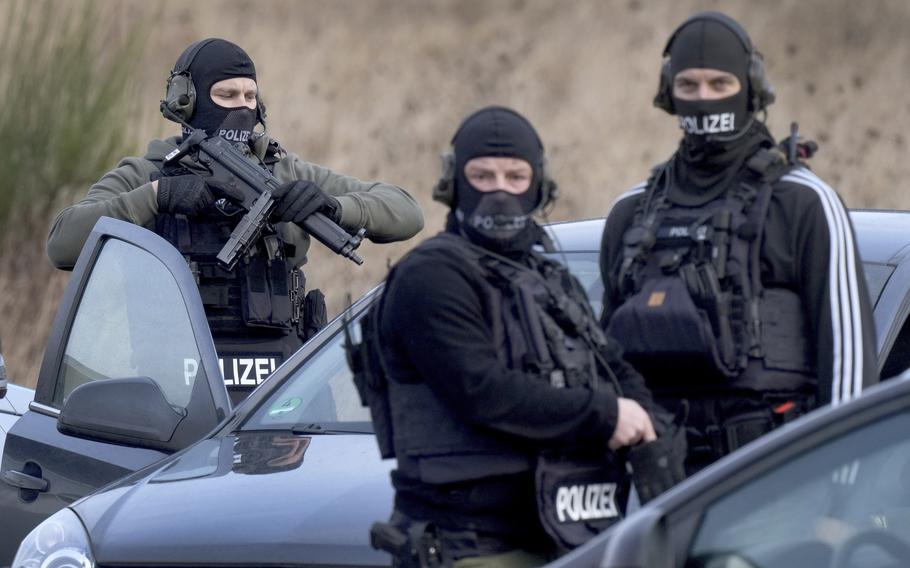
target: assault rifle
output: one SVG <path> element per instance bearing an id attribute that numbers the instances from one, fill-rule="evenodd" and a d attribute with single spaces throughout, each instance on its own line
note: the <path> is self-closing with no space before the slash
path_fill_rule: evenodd
<path id="1" fill-rule="evenodd" d="M 271 192 L 283 184 L 266 169 L 255 164 L 230 142 L 216 135 L 208 136 L 203 129 L 193 129 L 181 119 L 181 124 L 191 129 L 191 134 L 185 138 L 177 148 L 165 156 L 165 164 L 175 162 L 189 154 L 210 173 L 206 179 L 215 187 L 232 187 L 244 196 L 237 204 L 247 211 L 217 255 L 217 260 L 230 270 L 256 240 L 269 218 L 276 204 Z M 302 227 L 317 240 L 334 252 L 347 258 L 359 265 L 364 261 L 354 252 L 362 241 L 366 229 L 362 228 L 353 236 L 324 214 L 317 212 L 307 217 L 302 223 Z"/>

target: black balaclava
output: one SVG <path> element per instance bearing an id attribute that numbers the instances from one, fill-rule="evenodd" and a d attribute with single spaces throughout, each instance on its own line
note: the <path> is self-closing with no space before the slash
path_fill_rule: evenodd
<path id="1" fill-rule="evenodd" d="M 669 50 L 671 78 L 683 70 L 691 68 L 708 68 L 729 72 L 737 77 L 742 87 L 737 94 L 723 99 L 704 101 L 686 101 L 673 97 L 673 104 L 684 134 L 675 162 L 677 179 L 690 196 L 677 195 L 677 201 L 703 202 L 719 195 L 740 169 L 744 161 L 770 137 L 764 125 L 754 119 L 755 109 L 750 109 L 750 92 L 753 87 L 749 81 L 750 50 L 733 30 L 724 22 L 708 18 L 697 18 L 678 29 Z"/>
<path id="2" fill-rule="evenodd" d="M 238 46 L 228 41 L 215 38 L 208 42 L 200 49 L 191 63 L 188 70 L 191 75 L 196 93 L 196 100 L 193 114 L 188 121 L 193 127 L 204 129 L 208 135 L 217 134 L 232 142 L 249 142 L 259 118 L 259 109 L 250 109 L 245 107 L 227 108 L 218 105 L 210 98 L 210 88 L 219 81 L 237 77 L 256 79 L 256 73 L 254 63 L 245 51 Z M 186 57 L 192 45 L 180 57 Z"/>
<path id="3" fill-rule="evenodd" d="M 464 120 L 452 140 L 455 159 L 455 202 L 452 208 L 461 233 L 474 243 L 499 253 L 511 255 L 527 252 L 540 237 L 540 230 L 531 215 L 542 205 L 542 176 L 543 146 L 537 133 L 528 120 L 513 110 L 504 107 L 492 106 L 478 111 Z M 529 189 L 524 193 L 516 195 L 503 190 L 488 192 L 477 191 L 466 179 L 464 171 L 466 162 L 479 157 L 507 157 L 526 160 L 534 171 Z"/>

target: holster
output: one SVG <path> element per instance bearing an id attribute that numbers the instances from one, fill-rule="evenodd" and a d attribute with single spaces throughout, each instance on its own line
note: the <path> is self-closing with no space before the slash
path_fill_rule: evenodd
<path id="1" fill-rule="evenodd" d="M 627 454 L 627 467 L 632 475 L 632 479 L 642 504 L 646 503 L 685 479 L 685 461 L 687 453 L 686 431 L 681 423 L 673 422 L 661 431 L 655 441 L 630 447 Z"/>
<path id="2" fill-rule="evenodd" d="M 493 535 L 487 536 L 472 530 L 453 530 L 440 528 L 431 522 L 414 520 L 396 510 L 388 523 L 374 523 L 370 530 L 371 545 L 376 549 L 385 551 L 391 554 L 393 568 L 422 568 L 451 567 L 454 562 L 463 558 L 500 554 L 515 548 Z"/>
<path id="3" fill-rule="evenodd" d="M 305 295 L 301 309 L 301 317 L 298 323 L 298 335 L 305 341 L 311 338 L 327 324 L 327 312 L 324 294 L 318 289 L 312 289 Z"/>
<path id="4" fill-rule="evenodd" d="M 434 526 L 427 522 L 411 522 L 404 526 L 388 523 L 375 522 L 371 527 L 370 533 L 371 547 L 388 552 L 392 557 L 392 568 L 427 568 L 443 566 L 451 566 L 451 560 L 447 564 L 444 559 L 442 546 L 437 538 Z"/>

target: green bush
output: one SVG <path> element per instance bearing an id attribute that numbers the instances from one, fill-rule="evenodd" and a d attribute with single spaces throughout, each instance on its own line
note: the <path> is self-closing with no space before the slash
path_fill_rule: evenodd
<path id="1" fill-rule="evenodd" d="M 0 228 L 13 210 L 26 204 L 47 210 L 64 188 L 92 183 L 127 150 L 130 131 L 129 117 L 136 104 L 134 73 L 135 65 L 146 38 L 134 24 L 127 29 L 116 28 L 95 1 L 10 0 L 6 7 L 5 22 L 0 25 L 3 35 L 0 41 L 0 174 Z"/>

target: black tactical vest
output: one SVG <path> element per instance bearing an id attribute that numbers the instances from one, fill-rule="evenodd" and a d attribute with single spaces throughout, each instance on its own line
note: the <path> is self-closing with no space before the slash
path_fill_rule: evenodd
<path id="1" fill-rule="evenodd" d="M 155 219 L 155 232 L 170 242 L 186 259 L 199 287 L 199 291 L 213 336 L 254 336 L 285 335 L 297 331 L 305 282 L 299 270 L 287 261 L 294 253 L 294 245 L 285 242 L 272 226 L 266 226 L 259 238 L 240 262 L 230 271 L 219 264 L 216 256 L 245 212 L 224 200 L 218 200 L 215 210 L 203 216 L 190 219 L 183 215 L 158 214 Z M 160 174 L 156 172 L 151 178 L 191 173 L 180 165 L 163 168 Z"/>
<path id="2" fill-rule="evenodd" d="M 444 233 L 422 244 L 422 248 L 444 248 L 448 253 L 458 255 L 475 271 L 484 291 L 483 303 L 501 362 L 509 368 L 521 370 L 556 387 L 613 388 L 597 379 L 597 364 L 592 346 L 606 342 L 583 293 L 564 267 L 535 253 L 531 253 L 530 268 L 488 254 L 455 235 Z M 386 382 L 388 418 L 377 417 L 375 404 L 370 403 L 381 449 L 385 457 L 398 456 L 400 472 L 433 485 L 531 471 L 536 467 L 537 452 L 512 438 L 472 427 L 446 407 L 422 380 L 414 381 L 388 375 Z M 393 268 L 389 283 L 398 276 Z"/>
<path id="3" fill-rule="evenodd" d="M 218 253 L 245 212 L 224 200 L 219 200 L 214 211 L 192 219 L 182 215 L 156 215 L 155 232 L 170 242 L 185 258 L 195 278 L 218 355 L 225 382 L 234 403 L 241 400 L 326 323 L 326 308 L 322 291 L 312 290 L 305 295 L 305 276 L 288 260 L 295 255 L 295 246 L 283 240 L 273 226 L 267 225 L 255 243 L 233 269 L 228 271 L 217 260 Z M 151 179 L 192 173 L 179 165 L 164 167 L 158 162 L 159 171 L 152 174 Z M 264 160 L 265 166 L 271 168 L 278 159 L 277 146 Z"/>
<path id="4" fill-rule="evenodd" d="M 760 278 L 759 254 L 773 183 L 789 169 L 771 150 L 760 150 L 751 160 L 736 186 L 704 205 L 688 207 L 670 203 L 667 195 L 672 176 L 666 165 L 656 169 L 636 209 L 632 224 L 623 235 L 623 257 L 615 275 L 615 284 L 625 300 L 611 316 L 608 332 L 622 344 L 627 357 L 648 379 L 652 389 L 696 392 L 701 388 L 791 392 L 805 389 L 814 372 L 808 344 L 808 329 L 801 300 L 795 292 L 782 288 L 764 288 Z"/>

